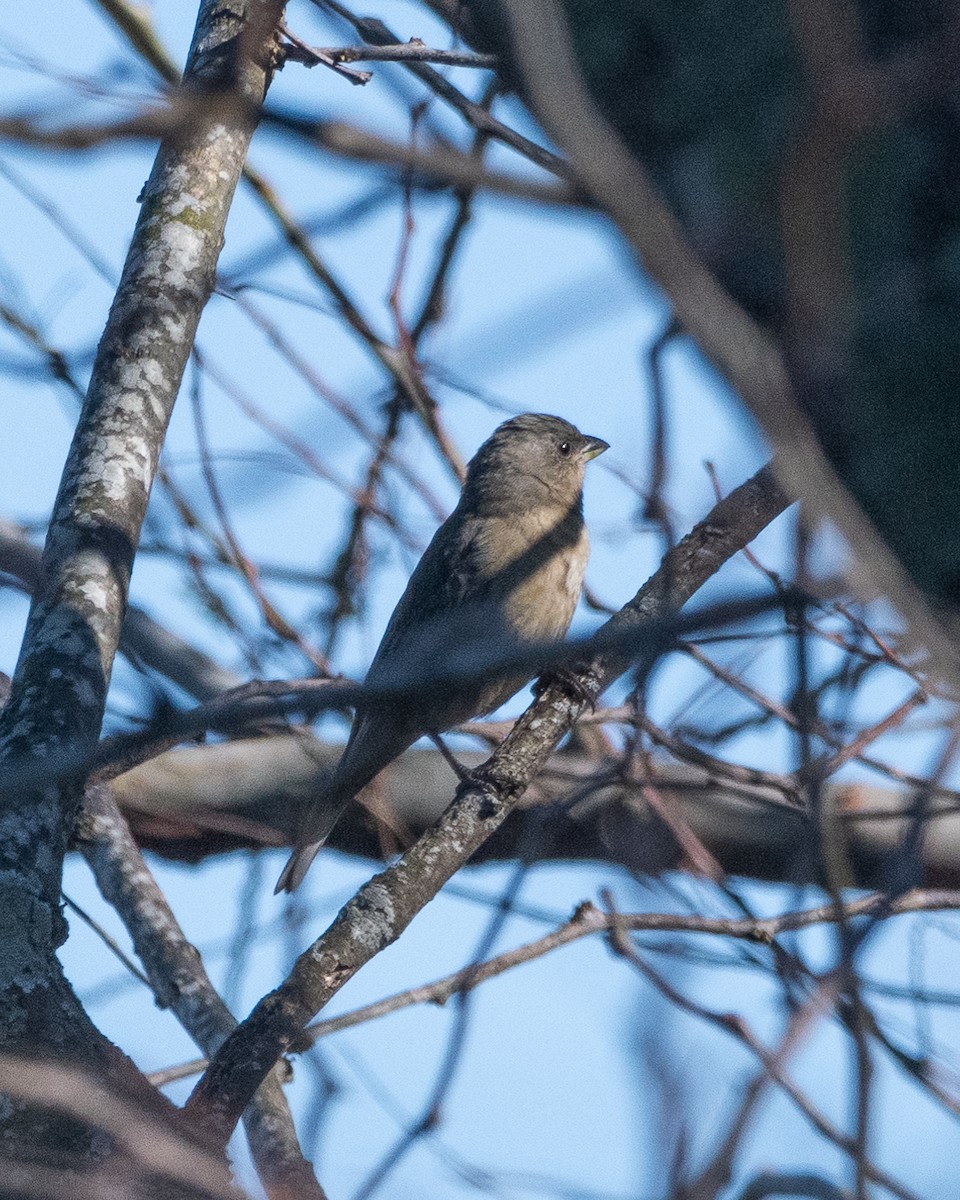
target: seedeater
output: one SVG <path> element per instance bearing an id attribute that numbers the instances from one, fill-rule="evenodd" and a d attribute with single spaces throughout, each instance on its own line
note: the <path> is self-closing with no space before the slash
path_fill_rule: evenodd
<path id="1" fill-rule="evenodd" d="M 580 596 L 590 546 L 581 510 L 585 465 L 608 448 L 606 441 L 580 433 L 571 423 L 554 416 L 529 412 L 502 423 L 469 462 L 460 501 L 428 545 L 394 611 L 365 680 L 372 689 L 423 673 L 426 680 L 397 699 L 358 706 L 346 748 L 328 784 L 304 812 L 295 849 L 278 880 L 276 891 L 293 891 L 299 884 L 345 807 L 380 771 L 422 735 L 440 733 L 474 717 L 491 713 L 524 685 L 526 677 L 487 676 L 467 682 L 427 682 L 439 665 L 452 674 L 481 648 L 508 653 L 511 647 L 558 640 L 566 634 Z"/>

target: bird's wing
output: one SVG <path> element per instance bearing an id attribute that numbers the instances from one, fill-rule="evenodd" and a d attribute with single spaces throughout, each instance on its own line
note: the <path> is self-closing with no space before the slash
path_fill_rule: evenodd
<path id="1" fill-rule="evenodd" d="M 397 660 L 403 653 L 402 644 L 420 629 L 442 620 L 446 614 L 454 614 L 467 598 L 472 602 L 481 597 L 483 577 L 483 548 L 477 521 L 456 511 L 438 529 L 411 576 L 389 622 L 367 676 L 367 683 L 376 683 L 387 670 L 394 670 L 400 665 Z"/>

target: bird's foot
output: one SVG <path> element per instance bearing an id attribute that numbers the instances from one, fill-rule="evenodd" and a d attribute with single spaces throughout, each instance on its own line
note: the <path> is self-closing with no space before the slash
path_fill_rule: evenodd
<path id="1" fill-rule="evenodd" d="M 593 712 L 596 710 L 596 694 L 581 676 L 582 669 L 575 666 L 570 668 L 560 667 L 547 671 L 535 681 L 532 688 L 534 696 L 538 699 L 547 688 L 555 685 L 572 698 L 579 701 Z"/>
<path id="2" fill-rule="evenodd" d="M 483 796 L 478 811 L 478 815 L 481 820 L 486 820 L 496 815 L 498 808 L 498 797 L 504 782 L 497 777 L 487 761 L 468 771 L 458 787 L 458 794 L 478 787 Z"/>
<path id="3" fill-rule="evenodd" d="M 502 785 L 502 781 L 497 777 L 488 760 L 479 764 L 465 773 L 462 782 L 469 785 L 478 785 L 484 788 L 492 788 L 497 789 Z"/>
<path id="4" fill-rule="evenodd" d="M 440 735 L 432 732 L 429 736 L 457 777 L 461 785 L 470 778 L 471 772 L 458 761 L 445 743 Z"/>

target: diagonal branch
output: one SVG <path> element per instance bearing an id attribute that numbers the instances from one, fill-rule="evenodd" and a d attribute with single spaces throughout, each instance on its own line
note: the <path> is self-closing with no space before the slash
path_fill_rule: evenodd
<path id="1" fill-rule="evenodd" d="M 195 119 L 162 142 L 141 198 L 141 210 L 93 370 L 56 499 L 27 628 L 9 698 L 0 718 L 0 766 L 8 779 L 11 761 L 41 763 L 85 753 L 96 744 L 127 603 L 130 575 L 163 440 L 201 314 L 213 288 L 228 212 L 272 72 L 282 0 L 202 0 L 184 77 L 184 90 L 232 96 L 231 104 L 193 104 Z M 63 858 L 82 794 L 76 774 L 42 786 L 5 790 L 0 797 L 0 901 L 4 909 L 3 952 L 0 956 L 0 1000 L 5 1016 L 0 1035 L 3 1050 L 29 1058 L 38 1070 L 41 1057 L 84 1064 L 105 1082 L 117 1082 L 149 1112 L 170 1120 L 173 1109 L 95 1028 L 67 984 L 54 952 L 67 932 L 59 906 Z M 42 1120 L 16 1128 L 18 1103 L 4 1103 L 0 1123 L 4 1153 L 41 1161 L 63 1151 L 63 1134 Z M 91 1157 L 89 1137 L 78 1150 Z"/>
<path id="2" fill-rule="evenodd" d="M 0 759 L 47 756 L 95 743 L 125 611 L 131 567 L 166 428 L 202 312 L 213 287 L 226 219 L 269 79 L 270 49 L 281 7 L 277 0 L 252 0 L 240 7 L 207 0 L 201 8 L 185 76 L 193 88 L 232 86 L 243 102 L 235 106 L 232 125 L 222 110 L 213 124 L 200 118 L 162 146 L 142 195 L 141 213 L 94 365 L 90 385 L 63 475 L 45 546 L 42 577 L 33 604 L 9 702 L 0 722 Z M 36 806 L 19 838 L 4 837 L 3 860 L 25 874 L 28 889 L 54 909 L 58 906 L 62 853 L 80 797 L 74 786 Z"/>

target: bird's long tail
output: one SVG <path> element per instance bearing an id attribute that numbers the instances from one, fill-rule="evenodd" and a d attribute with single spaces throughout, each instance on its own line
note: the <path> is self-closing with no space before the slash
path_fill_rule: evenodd
<path id="1" fill-rule="evenodd" d="M 275 888 L 275 894 L 282 892 L 292 892 L 299 886 L 317 854 L 324 844 L 346 806 L 345 802 L 330 803 L 320 815 L 319 822 L 316 813 L 312 814 L 310 825 L 310 841 L 295 848 L 282 871 Z"/>
<path id="2" fill-rule="evenodd" d="M 283 869 L 274 890 L 274 895 L 283 892 L 291 893 L 300 885 L 316 855 L 324 844 L 318 841 L 297 849 L 291 855 Z"/>
<path id="3" fill-rule="evenodd" d="M 299 886 L 311 864 L 349 803 L 384 767 L 411 745 L 421 731 L 417 724 L 380 711 L 365 715 L 355 722 L 343 755 L 322 796 L 308 806 L 299 833 L 296 846 L 277 883 L 275 893 L 293 891 Z"/>

